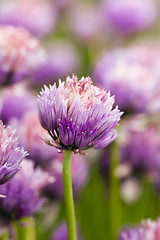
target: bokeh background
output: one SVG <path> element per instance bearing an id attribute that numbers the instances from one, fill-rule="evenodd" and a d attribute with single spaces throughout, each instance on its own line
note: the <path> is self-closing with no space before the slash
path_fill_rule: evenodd
<path id="1" fill-rule="evenodd" d="M 110 146 L 102 150 L 88 150 L 86 156 L 73 155 L 72 164 L 72 173 L 78 233 L 81 240 L 110 240 L 119 239 L 119 233 L 124 227 L 135 226 L 143 220 L 148 218 L 155 219 L 160 216 L 160 4 L 158 0 L 75 0 L 0 0 L 0 119 L 7 125 L 12 125 L 20 137 L 20 143 L 29 153 L 27 161 L 31 162 L 34 167 L 33 172 L 40 168 L 55 180 L 38 189 L 40 198 L 44 198 L 42 203 L 27 215 L 21 214 L 18 219 L 11 216 L 6 209 L 7 204 L 6 199 L 1 199 L 1 219 L 7 219 L 7 223 L 2 221 L 0 233 L 4 234 L 3 228 L 12 229 L 12 239 L 44 239 L 62 240 L 66 239 L 65 217 L 62 180 L 62 155 L 51 147 L 46 145 L 41 138 L 46 134 L 40 126 L 37 111 L 37 96 L 44 84 L 49 85 L 64 79 L 69 75 L 75 74 L 80 78 L 90 76 L 95 84 L 114 95 L 116 104 L 124 113 L 117 129 L 119 137 Z M 31 67 L 27 68 L 22 57 L 20 71 L 24 68 L 26 72 L 21 75 L 8 76 L 4 75 L 2 64 L 7 42 L 3 29 L 9 25 L 17 28 L 21 27 L 27 30 L 38 42 L 38 52 L 30 58 Z M 24 208 L 33 201 L 29 199 L 24 203 Z M 0 187 L 1 193 L 6 191 L 5 184 Z M 17 50 L 11 49 L 13 58 Z M 14 38 L 10 37 L 10 42 L 11 46 Z M 15 187 L 11 180 L 10 188 Z M 35 180 L 31 180 L 31 186 L 33 186 Z"/>

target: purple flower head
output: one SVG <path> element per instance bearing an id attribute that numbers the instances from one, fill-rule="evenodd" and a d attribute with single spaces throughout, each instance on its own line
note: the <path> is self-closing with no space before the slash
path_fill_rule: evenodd
<path id="1" fill-rule="evenodd" d="M 33 215 L 40 207 L 44 201 L 44 199 L 39 198 L 39 193 L 42 188 L 46 183 L 48 180 L 48 175 L 37 168 L 35 170 L 32 162 L 28 160 L 24 160 L 22 164 L 21 172 L 20 170 L 17 175 L 9 182 L 3 185 L 0 189 L 0 194 L 7 196 L 4 198 L 0 198 L 0 214 L 2 214 L 3 218 L 9 221 L 21 219 L 23 217 L 27 217 Z"/>
<path id="2" fill-rule="evenodd" d="M 120 240 L 145 240 L 144 237 L 145 236 L 144 233 L 144 229 L 140 227 L 138 228 L 129 229 L 122 231 L 122 232 L 120 236 Z"/>
<path id="3" fill-rule="evenodd" d="M 57 154 L 56 148 L 52 148 L 46 144 L 45 143 L 41 138 L 45 138 L 46 134 L 48 137 L 48 135 L 44 129 L 40 126 L 37 110 L 33 109 L 35 110 L 28 111 L 25 113 L 21 120 L 12 122 L 18 130 L 17 129 L 19 136 L 20 134 L 20 142 L 23 147 L 29 152 L 29 158 L 33 161 L 34 161 L 36 165 L 40 165 L 44 168 Z"/>
<path id="4" fill-rule="evenodd" d="M 9 127 L 4 127 L 2 121 L 0 121 L 0 184 L 3 184 L 7 182 L 12 178 L 13 178 L 16 173 L 20 170 L 20 164 L 27 154 L 28 153 L 24 151 L 24 149 L 18 146 L 19 143 L 14 131 Z"/>
<path id="5" fill-rule="evenodd" d="M 121 157 L 121 161 L 128 164 L 132 167 L 134 172 L 155 172 L 160 168 L 159 160 L 160 154 L 159 128 L 158 124 L 150 122 L 148 122 L 148 119 L 144 116 L 136 116 L 136 117 L 128 119 L 127 119 L 122 123 L 121 128 L 121 135 L 122 139 L 119 139 L 120 141 Z"/>
<path id="6" fill-rule="evenodd" d="M 101 12 L 99 6 L 90 5 L 84 4 L 81 3 L 77 5 L 77 3 L 74 5 L 73 3 L 72 6 L 71 10 L 69 13 L 71 29 L 75 36 L 76 35 L 79 41 L 80 40 L 87 42 L 92 40 L 92 41 L 98 38 L 102 35 L 104 34 L 103 29 L 103 22 L 101 16 Z"/>
<path id="7" fill-rule="evenodd" d="M 31 109 L 35 109 L 37 106 L 36 98 L 30 92 L 26 90 L 22 84 L 16 84 L 11 88 L 7 88 L 2 91 L 2 105 L 0 113 L 1 118 L 4 123 L 4 124 L 8 124 L 11 120 L 12 119 L 21 119 L 25 112 L 26 112 Z"/>
<path id="8" fill-rule="evenodd" d="M 21 1 L 17 0 L 19 1 L 6 1 L 0 5 L 0 24 L 7 25 L 11 25 L 17 27 L 22 27 L 26 29 L 34 35 L 40 37 L 50 32 L 54 27 L 57 17 L 57 13 L 55 9 L 49 1 L 45 0 L 46 1 L 28 0 Z M 29 12 L 29 17 L 28 15 Z"/>
<path id="9" fill-rule="evenodd" d="M 0 26 L 0 85 L 4 84 L 5 85 L 9 85 L 7 84 L 18 82 L 25 79 L 25 78 L 29 78 L 32 75 L 39 63 L 43 62 L 45 58 L 45 55 L 43 49 L 41 49 L 38 41 L 30 35 L 28 31 L 22 28 L 18 28 L 11 26 Z"/>
<path id="10" fill-rule="evenodd" d="M 80 63 L 80 59 L 78 53 L 75 48 L 70 42 L 58 41 L 59 42 L 54 42 L 49 54 L 48 53 L 48 57 L 45 62 L 38 67 L 33 76 L 32 82 L 36 85 L 42 85 L 50 83 L 54 83 L 58 79 L 62 77 L 64 77 L 70 74 L 79 67 Z"/>
<path id="11" fill-rule="evenodd" d="M 53 160 L 48 167 L 48 172 L 52 178 L 52 175 L 55 179 L 56 180 L 52 183 L 47 184 L 44 189 L 44 192 L 50 197 L 55 198 L 53 197 L 63 198 L 64 194 L 63 189 L 63 173 L 62 175 L 63 169 L 63 156 L 62 154 L 58 154 L 56 158 L 54 159 Z M 74 155 L 72 156 L 71 165 L 72 180 L 73 192 L 75 198 L 79 193 L 81 188 L 83 187 L 87 180 L 88 174 L 88 165 L 84 157 L 81 156 L 83 155 Z"/>
<path id="12" fill-rule="evenodd" d="M 49 88 L 45 86 L 38 97 L 39 105 L 39 116 L 42 127 L 48 131 L 53 140 L 51 141 L 45 141 L 49 144 L 56 147 L 61 150 L 66 149 L 70 149 L 76 153 L 82 150 L 92 147 L 96 149 L 105 147 L 115 139 L 117 135 L 114 129 L 118 122 L 122 114 L 117 107 L 112 110 L 115 98 L 110 96 L 110 92 L 107 93 L 92 85 L 92 81 L 90 77 L 84 78 L 84 77 L 78 82 L 78 78 L 73 75 L 73 78 L 67 77 L 66 82 L 59 81 L 59 86 L 54 85 L 49 87 Z"/>
<path id="13" fill-rule="evenodd" d="M 136 0 L 132 1 L 124 0 L 119 0 L 118 2 L 115 0 L 109 0 L 104 2 L 104 7 L 103 5 L 104 11 L 104 15 L 106 19 L 106 21 L 110 23 L 113 28 L 118 31 L 125 34 L 132 33 L 138 31 L 143 30 L 147 28 L 153 23 L 156 18 L 157 13 L 156 10 L 155 2 L 151 0 L 140 0 L 142 1 Z"/>
<path id="14" fill-rule="evenodd" d="M 116 95 L 116 102 L 122 110 L 125 110 L 125 112 L 150 112 L 157 111 L 157 106 L 159 106 L 159 98 L 160 94 L 159 89 L 159 76 L 160 76 L 158 68 L 159 62 L 159 53 L 155 54 L 155 50 L 159 51 L 159 47 L 151 50 L 151 46 L 132 46 L 134 47 L 123 49 L 117 49 L 112 52 L 108 52 L 103 55 L 97 62 L 94 72 L 95 78 L 100 85 L 105 89 L 110 89 L 111 93 Z M 153 61 L 149 60 L 152 59 Z"/>
<path id="15" fill-rule="evenodd" d="M 158 221 L 150 221 L 152 220 L 142 221 L 142 222 L 140 227 L 124 230 L 121 232 L 120 236 L 120 240 L 159 240 L 160 238 L 160 219 L 156 220 Z"/>
<path id="16" fill-rule="evenodd" d="M 56 229 L 55 230 L 51 237 L 51 240 L 68 240 L 67 227 L 68 226 L 64 223 L 62 224 Z M 79 233 L 79 230 L 77 233 L 77 240 L 81 240 L 82 239 Z"/>
<path id="17" fill-rule="evenodd" d="M 153 119 L 147 117 L 149 116 L 141 115 L 137 115 L 134 117 L 130 117 L 123 120 L 119 129 L 120 133 L 120 136 L 118 140 L 120 156 L 120 161 L 121 163 L 117 170 L 120 178 L 133 177 L 140 177 L 145 174 L 154 182 L 159 184 L 160 162 L 159 163 L 160 155 L 160 149 L 159 128 L 159 124 Z M 103 150 L 101 161 L 101 166 L 102 172 L 105 177 L 108 177 L 109 173 L 110 163 L 110 156 L 111 158 L 110 148 Z"/>

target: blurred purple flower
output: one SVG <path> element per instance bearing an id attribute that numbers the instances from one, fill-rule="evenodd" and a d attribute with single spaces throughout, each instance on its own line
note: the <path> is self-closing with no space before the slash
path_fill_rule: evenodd
<path id="1" fill-rule="evenodd" d="M 121 236 L 120 234 L 120 239 L 118 240 L 147 240 L 143 237 L 145 237 L 144 230 L 143 228 L 139 227 L 140 228 L 135 228 L 122 231 Z M 151 238 L 150 240 L 152 240 Z"/>
<path id="2" fill-rule="evenodd" d="M 0 194 L 7 196 L 4 198 L 0 198 L 0 213 L 2 214 L 3 218 L 9 221 L 22 219 L 20 218 L 24 217 L 27 217 L 33 215 L 40 207 L 44 201 L 44 199 L 39 198 L 39 193 L 42 188 L 46 183 L 48 180 L 48 176 L 45 172 L 44 174 L 39 168 L 34 169 L 33 164 L 32 162 L 28 160 L 24 160 L 22 164 L 21 172 L 20 170 L 17 175 L 9 182 L 1 186 L 0 190 Z"/>
<path id="3" fill-rule="evenodd" d="M 33 35 L 41 37 L 46 34 L 50 32 L 53 28 L 55 24 L 57 17 L 57 13 L 55 9 L 49 1 L 25 0 L 21 1 L 17 0 L 18 1 L 6 1 L 0 5 L 0 24 L 11 25 L 17 27 L 23 27 L 33 34 Z M 29 17 L 28 15 L 29 12 Z"/>
<path id="4" fill-rule="evenodd" d="M 120 109 L 125 110 L 125 112 L 153 112 L 159 110 L 160 101 L 159 100 L 160 93 L 159 89 L 159 80 L 160 72 L 158 68 L 159 64 L 159 47 L 157 46 L 152 49 L 151 45 L 141 45 L 123 49 L 118 49 L 111 52 L 107 52 L 98 60 L 94 70 L 95 80 L 105 89 L 110 89 L 112 94 L 116 94 L 116 103 L 119 105 Z M 155 53 L 157 48 L 157 54 Z"/>
<path id="5" fill-rule="evenodd" d="M 103 29 L 103 23 L 101 15 L 100 7 L 98 6 L 83 4 L 82 3 L 78 4 L 76 2 L 76 5 L 73 5 L 71 9 L 71 11 L 69 11 L 69 19 L 71 30 L 77 37 L 78 39 L 86 42 L 92 40 L 94 40 L 104 34 Z"/>
<path id="6" fill-rule="evenodd" d="M 36 98 L 28 91 L 23 87 L 25 86 L 21 84 L 17 84 L 13 86 L 15 87 L 9 87 L 3 90 L 2 91 L 1 96 L 2 94 L 2 104 L 0 114 L 1 118 L 4 123 L 4 124 L 8 124 L 11 120 L 15 118 L 18 119 L 22 118 L 25 112 L 31 109 L 35 109 L 37 106 Z"/>
<path id="7" fill-rule="evenodd" d="M 136 117 L 128 119 L 127 119 L 122 123 L 121 128 L 120 146 L 121 150 L 121 162 L 130 164 L 135 172 L 138 171 L 138 172 L 143 171 L 147 172 L 152 171 L 154 172 L 160 169 L 160 165 L 159 161 L 160 155 L 160 149 L 159 128 L 158 124 L 154 123 L 148 121 L 147 117 L 143 116 L 136 116 Z"/>
<path id="8" fill-rule="evenodd" d="M 135 1 L 121 0 L 118 1 L 114 0 L 105 0 L 103 6 L 104 16 L 107 22 L 116 30 L 122 33 L 132 33 L 138 31 L 143 30 L 147 28 L 155 21 L 157 13 L 156 9 L 156 5 L 154 0 L 133 0 Z"/>
<path id="9" fill-rule="evenodd" d="M 59 41 L 53 43 L 50 54 L 49 55 L 45 62 L 38 67 L 34 75 L 33 74 L 32 82 L 36 85 L 42 85 L 50 83 L 54 83 L 57 79 L 62 78 L 70 74 L 74 71 L 77 70 L 80 65 L 80 57 L 74 46 L 69 42 Z"/>
<path id="10" fill-rule="evenodd" d="M 52 141 L 45 140 L 47 143 L 61 150 L 66 149 L 70 149 L 76 153 L 87 148 L 94 147 L 95 149 L 102 148 L 108 145 L 118 136 L 114 129 L 118 122 L 122 113 L 118 109 L 118 107 L 112 110 L 114 102 L 114 97 L 111 97 L 109 91 L 108 93 L 92 85 L 92 81 L 90 77 L 84 78 L 84 77 L 78 82 L 78 78 L 73 75 L 73 78 L 67 77 L 66 82 L 59 81 L 58 89 L 55 84 L 49 87 L 45 87 L 41 92 L 38 98 L 39 104 L 39 116 L 42 127 L 47 130 L 52 137 Z"/>
<path id="11" fill-rule="evenodd" d="M 63 174 L 62 176 L 63 168 L 63 156 L 62 154 L 58 154 L 56 158 L 47 166 L 49 175 L 55 177 L 55 182 L 47 184 L 44 189 L 44 191 L 49 197 L 53 197 L 63 198 Z M 83 187 L 87 180 L 88 174 L 88 165 L 86 161 L 82 155 L 72 155 L 71 164 L 72 179 L 73 193 L 75 198 L 79 193 L 81 188 Z"/>
<path id="12" fill-rule="evenodd" d="M 120 236 L 120 240 L 159 240 L 160 238 L 160 219 L 159 219 L 156 221 L 152 221 L 148 219 L 148 220 L 142 222 L 140 227 L 134 228 L 129 229 L 125 230 L 122 231 Z"/>
<path id="13" fill-rule="evenodd" d="M 160 184 L 160 179 L 159 175 L 160 171 L 160 161 L 159 163 L 160 155 L 160 148 L 159 127 L 159 123 L 154 119 L 148 116 L 142 115 L 136 115 L 138 116 L 127 118 L 122 121 L 120 129 L 119 127 L 120 136 L 118 140 L 120 156 L 120 164 L 116 170 L 116 176 L 124 180 L 126 184 L 122 185 L 122 190 L 125 194 L 127 190 L 127 185 L 126 179 L 130 185 L 130 182 L 135 190 L 136 188 L 135 180 L 140 181 L 142 176 L 147 176 L 149 180 L 159 188 Z M 102 154 L 100 163 L 103 176 L 108 180 L 110 165 L 110 149 L 105 149 Z M 142 192 L 137 188 L 135 196 Z"/>
<path id="14" fill-rule="evenodd" d="M 41 138 L 45 138 L 47 136 L 48 138 L 48 133 L 42 128 L 39 122 L 38 113 L 36 109 L 35 110 L 27 111 L 24 115 L 20 121 L 14 121 L 13 123 L 15 128 L 16 126 L 18 133 L 20 136 L 20 142 L 23 147 L 29 152 L 29 158 L 37 165 L 41 165 L 41 167 L 46 167 L 46 166 L 49 162 L 53 160 L 53 158 L 57 155 L 57 151 L 56 149 L 52 147 L 47 145 Z"/>
<path id="15" fill-rule="evenodd" d="M 45 57 L 44 51 L 40 47 L 39 42 L 34 38 L 25 30 L 21 28 L 16 28 L 12 26 L 0 26 L 0 85 L 4 84 L 5 85 L 12 83 L 18 82 L 25 79 L 25 78 L 30 77 L 35 69 L 38 65 L 40 63 L 44 61 Z"/>
<path id="16" fill-rule="evenodd" d="M 62 224 L 56 229 L 55 230 L 51 237 L 51 240 L 68 240 L 67 227 L 68 226 L 64 223 Z M 77 240 L 81 240 L 82 238 L 81 239 L 80 235 L 78 230 L 77 236 Z"/>
<path id="17" fill-rule="evenodd" d="M 12 178 L 14 177 L 16 173 L 20 170 L 20 165 L 23 159 L 26 157 L 27 153 L 28 152 L 25 152 L 23 148 L 19 147 L 18 146 L 18 139 L 15 134 L 15 130 L 14 132 L 10 127 L 4 127 L 2 121 L 0 121 L 0 184 L 3 184 L 7 182 Z"/>

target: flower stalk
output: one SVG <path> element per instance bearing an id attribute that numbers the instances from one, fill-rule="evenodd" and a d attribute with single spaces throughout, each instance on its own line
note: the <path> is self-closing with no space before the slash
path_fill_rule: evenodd
<path id="1" fill-rule="evenodd" d="M 74 204 L 72 187 L 71 172 L 71 159 L 72 151 L 70 150 L 64 150 L 63 163 L 63 180 L 64 192 L 64 196 L 66 211 L 67 228 L 68 232 L 68 240 L 76 240 L 76 224 L 75 215 Z"/>
<path id="2" fill-rule="evenodd" d="M 20 239 L 26 240 L 33 239 L 31 240 L 36 240 L 36 232 L 35 223 L 33 218 L 25 218 L 24 220 L 23 218 L 24 224 L 24 226 L 16 225 L 17 239 L 18 240 L 22 240 Z"/>
<path id="3" fill-rule="evenodd" d="M 1 240 L 8 240 L 8 231 L 6 231 L 1 238 Z"/>
<path id="4" fill-rule="evenodd" d="M 111 239 L 113 240 L 117 239 L 117 237 L 118 231 L 121 225 L 121 210 L 120 191 L 120 184 L 119 180 L 115 175 L 115 171 L 118 165 L 119 161 L 119 150 L 116 142 L 115 140 L 112 144 L 111 151 L 111 167 L 110 171 L 111 175 L 111 196 L 110 203 L 111 201 L 110 214 L 110 221 Z"/>

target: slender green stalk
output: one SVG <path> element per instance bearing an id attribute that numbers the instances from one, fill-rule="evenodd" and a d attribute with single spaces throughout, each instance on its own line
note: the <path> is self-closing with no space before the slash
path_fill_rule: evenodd
<path id="1" fill-rule="evenodd" d="M 72 188 L 71 171 L 71 159 L 72 151 L 68 150 L 64 150 L 63 163 L 63 177 L 64 195 L 66 211 L 67 226 L 68 232 L 68 240 L 76 240 L 76 227 L 75 214 L 74 205 Z"/>
<path id="2" fill-rule="evenodd" d="M 35 223 L 33 219 L 31 218 L 26 218 L 25 220 L 24 218 L 24 223 L 26 223 L 26 227 L 25 225 L 23 226 L 19 226 L 21 225 L 16 224 L 17 236 L 17 240 L 36 240 L 36 236 Z"/>
<path id="3" fill-rule="evenodd" d="M 6 231 L 1 238 L 1 240 L 8 240 L 8 231 Z"/>
<path id="4" fill-rule="evenodd" d="M 111 183 L 111 196 L 110 203 L 111 201 L 110 214 L 110 221 L 111 227 L 110 225 L 111 233 L 111 238 L 109 238 L 113 240 L 117 239 L 117 237 L 118 231 L 121 225 L 121 208 L 120 191 L 119 180 L 115 175 L 115 169 L 117 168 L 119 161 L 119 150 L 115 141 L 112 143 L 111 150 L 111 166 L 110 173 L 111 179 L 110 177 Z"/>

